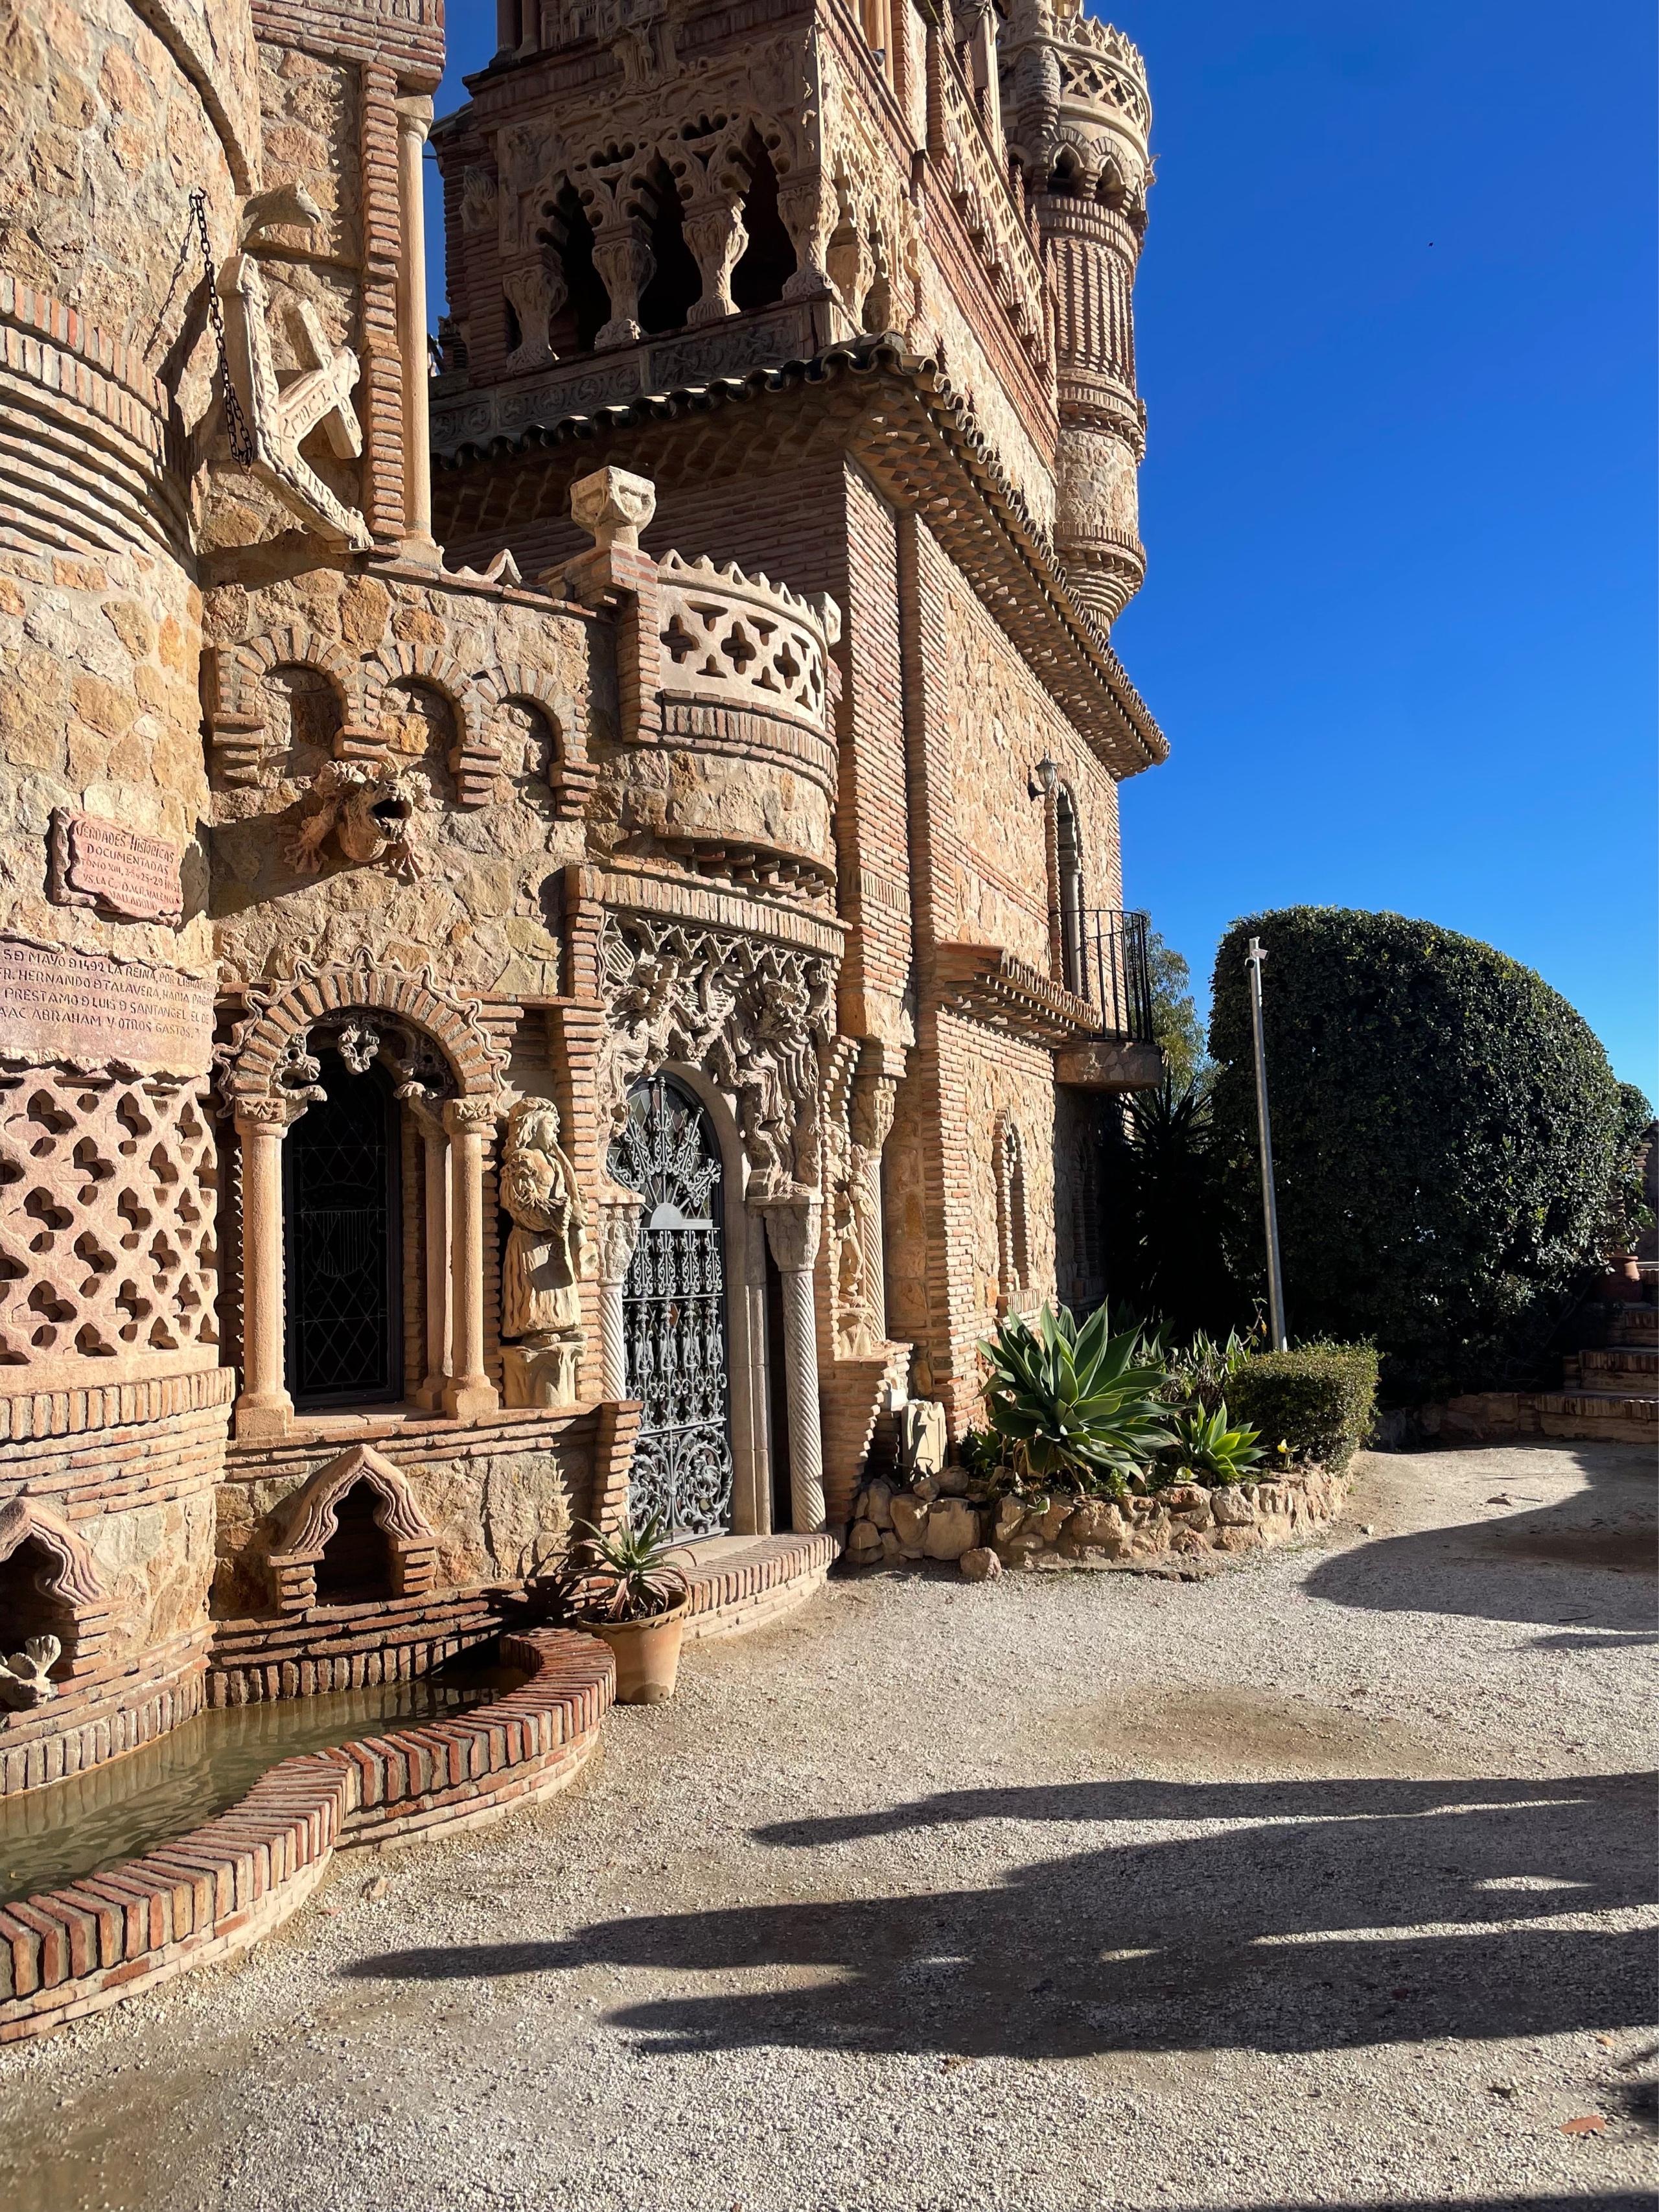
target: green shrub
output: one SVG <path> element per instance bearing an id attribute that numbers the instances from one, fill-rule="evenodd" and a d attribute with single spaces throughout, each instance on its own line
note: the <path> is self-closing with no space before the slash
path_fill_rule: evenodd
<path id="1" fill-rule="evenodd" d="M 1222 939 L 1214 975 L 1211 1049 L 1218 1065 L 1211 1110 L 1224 1187 L 1224 1227 L 1232 1273 L 1246 1297 L 1261 1291 L 1264 1270 L 1246 949 L 1252 934 L 1265 945 L 1265 1025 L 1287 1314 L 1291 1329 L 1305 1338 L 1370 1339 L 1382 1350 L 1389 1398 L 1407 1403 L 1524 1374 L 1600 1249 L 1617 1174 L 1622 1099 L 1601 1047 L 1581 1018 L 1536 975 L 1486 945 L 1397 915 L 1295 907 L 1237 921 Z"/>
<path id="2" fill-rule="evenodd" d="M 1315 1344 L 1280 1352 L 1267 1352 L 1252 1358 L 1232 1376 L 1229 1386 L 1232 1419 L 1249 1424 L 1260 1435 L 1270 1461 L 1279 1457 L 1277 1448 L 1282 1443 L 1289 1447 L 1285 1458 L 1296 1462 L 1320 1462 L 1334 1473 L 1341 1473 L 1371 1432 L 1376 1413 L 1379 1363 L 1377 1352 L 1368 1345 Z"/>

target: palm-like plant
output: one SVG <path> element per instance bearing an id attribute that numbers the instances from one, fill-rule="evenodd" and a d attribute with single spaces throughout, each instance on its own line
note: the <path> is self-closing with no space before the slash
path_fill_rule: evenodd
<path id="1" fill-rule="evenodd" d="M 1161 1358 L 1149 1355 L 1139 1330 L 1133 1327 L 1112 1336 L 1105 1307 L 1101 1307 L 1079 1328 L 1068 1308 L 1042 1306 L 1035 1330 L 1023 1316 L 1012 1316 L 980 1347 L 992 1370 L 982 1392 L 991 1426 L 1008 1443 L 1026 1474 L 1040 1478 L 1069 1474 L 1085 1483 L 1091 1477 L 1133 1474 L 1173 1440 L 1159 1395 L 1166 1376 Z"/>
<path id="2" fill-rule="evenodd" d="M 1200 1403 L 1182 1413 L 1176 1419 L 1176 1449 L 1182 1474 L 1194 1475 L 1210 1486 L 1223 1486 L 1238 1482 L 1264 1458 L 1257 1430 L 1248 1426 L 1231 1427 L 1224 1399 L 1212 1412 L 1206 1412 Z"/>
<path id="3" fill-rule="evenodd" d="M 580 1524 L 589 1532 L 572 1550 L 550 1582 L 551 1591 L 571 1613 L 586 1620 L 620 1623 L 645 1619 L 670 1611 L 685 1597 L 689 1588 L 684 1570 L 672 1562 L 674 1550 L 661 1517 L 654 1515 L 636 1528 L 625 1525 L 609 1536 L 588 1523 Z"/>

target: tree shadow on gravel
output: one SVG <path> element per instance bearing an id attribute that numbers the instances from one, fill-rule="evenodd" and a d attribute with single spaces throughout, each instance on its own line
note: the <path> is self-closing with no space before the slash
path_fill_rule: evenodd
<path id="1" fill-rule="evenodd" d="M 1009 1828 L 1002 1849 L 1030 1856 L 995 1886 L 608 1919 L 556 1942 L 414 1949 L 363 1960 L 344 1971 L 364 1978 L 437 1980 L 606 1967 L 648 1969 L 685 1984 L 609 2014 L 665 2050 L 763 2046 L 1055 2058 L 1110 2052 L 1249 2048 L 1284 2052 L 1432 2038 L 1516 2037 L 1640 2025 L 1651 2009 L 1650 1933 L 1553 1928 L 1551 1917 L 1623 1910 L 1652 1899 L 1652 1776 L 1620 1774 L 1568 1781 L 1117 1782 L 953 1793 L 869 1814 L 790 1822 L 756 1832 L 759 1843 L 801 1850 L 918 1832 L 933 1839 L 934 1867 L 945 1874 L 981 1823 Z M 1058 1860 L 1037 1857 L 1046 1826 L 1133 1826 L 1133 1832 Z M 1156 1823 L 1234 1823 L 1177 1837 L 1146 1832 Z M 739 1975 L 745 1985 L 710 1988 L 707 1978 Z"/>
<path id="2" fill-rule="evenodd" d="M 1659 1524 L 1655 1518 L 1650 1455 L 1633 1449 L 1585 1446 L 1576 1455 L 1589 1487 L 1543 1510 L 1495 1516 L 1464 1524 L 1434 1528 L 1351 1547 L 1324 1559 L 1304 1580 L 1307 1594 L 1341 1606 L 1374 1611 L 1423 1613 L 1508 1620 L 1547 1627 L 1612 1632 L 1607 1642 L 1651 1641 L 1655 1629 L 1655 1575 L 1659 1570 Z M 1526 1477 L 1522 1462 L 1510 1479 L 1495 1478 L 1492 1487 L 1499 1498 L 1525 1492 Z"/>

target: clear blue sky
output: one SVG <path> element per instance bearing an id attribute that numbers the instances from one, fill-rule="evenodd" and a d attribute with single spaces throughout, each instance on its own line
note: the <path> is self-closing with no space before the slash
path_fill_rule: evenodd
<path id="1" fill-rule="evenodd" d="M 1567 15 L 1532 0 L 1397 0 L 1385 10 L 1311 0 L 1122 0 L 1110 13 L 1148 56 L 1159 172 L 1137 299 L 1140 383 L 1152 420 L 1141 501 L 1150 576 L 1116 629 L 1118 648 L 1172 741 L 1170 763 L 1124 787 L 1125 892 L 1191 961 L 1202 998 L 1218 938 L 1237 914 L 1302 901 L 1396 909 L 1486 939 L 1540 971 L 1596 1028 L 1620 1073 L 1656 1096 L 1656 854 L 1652 10 L 1639 0 L 1588 0 Z M 494 44 L 494 0 L 452 0 L 445 112 Z"/>

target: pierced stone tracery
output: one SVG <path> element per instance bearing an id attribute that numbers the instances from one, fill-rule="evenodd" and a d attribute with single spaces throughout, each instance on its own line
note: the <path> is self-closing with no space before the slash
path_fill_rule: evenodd
<path id="1" fill-rule="evenodd" d="M 111 1361 L 213 1346 L 217 1340 L 214 1216 L 216 1156 L 199 1081 L 59 1068 L 15 1070 L 0 1079 L 0 1366 L 16 1367 L 65 1354 Z"/>

